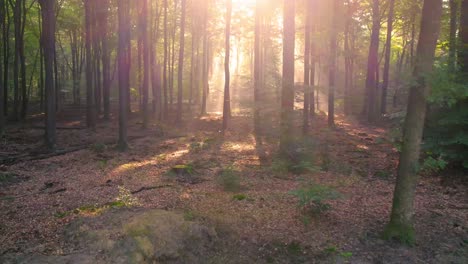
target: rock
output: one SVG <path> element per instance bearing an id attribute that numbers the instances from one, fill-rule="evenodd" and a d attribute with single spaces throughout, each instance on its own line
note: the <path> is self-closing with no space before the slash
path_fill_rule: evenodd
<path id="1" fill-rule="evenodd" d="M 92 255 L 96 255 L 105 260 L 103 263 L 152 263 L 156 261 L 171 261 L 177 263 L 198 263 L 198 259 L 211 248 L 216 237 L 216 233 L 213 228 L 209 228 L 198 223 L 185 220 L 182 213 L 159 210 L 131 210 L 123 211 L 119 210 L 93 219 L 85 219 L 71 224 L 67 231 L 66 237 L 72 242 L 78 241 L 79 247 L 83 247 L 90 251 Z"/>

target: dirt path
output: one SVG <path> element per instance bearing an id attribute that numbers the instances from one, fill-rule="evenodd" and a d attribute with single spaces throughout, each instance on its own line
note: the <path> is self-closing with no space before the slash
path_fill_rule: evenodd
<path id="1" fill-rule="evenodd" d="M 272 138 L 266 138 L 260 145 L 253 135 L 250 118 L 234 117 L 231 130 L 224 137 L 219 133 L 220 121 L 218 117 L 212 116 L 195 121 L 183 129 L 167 129 L 165 135 L 132 140 L 130 152 L 122 154 L 110 147 L 85 149 L 59 157 L 18 164 L 4 168 L 6 177 L 0 184 L 0 254 L 23 253 L 37 253 L 49 255 L 66 254 L 73 250 L 63 240 L 64 226 L 79 217 L 94 217 L 133 192 L 139 207 L 182 211 L 190 218 L 205 222 L 216 227 L 225 246 L 220 253 L 235 263 L 315 263 L 347 261 L 354 263 L 463 263 L 467 258 L 468 237 L 467 196 L 466 191 L 441 186 L 436 178 L 423 178 L 419 185 L 416 199 L 418 244 L 412 248 L 401 247 L 379 239 L 379 234 L 387 221 L 391 204 L 394 176 L 398 153 L 388 138 L 386 129 L 365 127 L 341 120 L 336 131 L 325 130 L 325 119 L 317 118 L 310 137 L 316 144 L 318 156 L 317 163 L 323 171 L 300 175 L 278 174 L 272 165 L 275 146 Z M 298 201 L 290 192 L 310 182 L 331 187 L 341 193 L 341 199 L 330 202 L 331 209 L 319 216 L 305 218 L 297 207 Z M 239 177 L 241 189 L 236 192 L 225 191 L 219 176 L 231 171 Z M 187 165 L 196 177 L 179 177 L 168 172 L 176 165 Z M 266 159 L 259 159 L 259 151 L 266 154 Z"/>

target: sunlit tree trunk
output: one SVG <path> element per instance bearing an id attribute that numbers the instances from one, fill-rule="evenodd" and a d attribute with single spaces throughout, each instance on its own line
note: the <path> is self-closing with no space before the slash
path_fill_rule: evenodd
<path id="1" fill-rule="evenodd" d="M 337 42 L 337 38 L 338 14 L 337 14 L 339 7 L 339 0 L 334 0 L 333 5 L 333 15 L 331 25 L 330 41 L 329 74 L 329 83 L 328 106 L 328 126 L 331 128 L 335 127 L 335 108 L 334 103 L 335 105 L 336 75 L 336 64 Z"/>
<path id="2" fill-rule="evenodd" d="M 387 101 L 390 73 L 391 54 L 392 46 L 392 38 L 393 26 L 394 12 L 395 0 L 389 0 L 389 10 L 387 22 L 387 36 L 386 40 L 385 61 L 383 73 L 382 95 L 381 102 L 381 108 L 380 110 L 381 114 L 386 114 L 387 110 Z"/>
<path id="3" fill-rule="evenodd" d="M 54 74 L 53 63 L 54 65 L 55 47 L 55 29 L 56 25 L 55 6 L 55 0 L 40 0 L 39 2 L 41 7 L 42 19 L 42 38 L 44 50 L 45 72 L 45 98 L 46 102 L 45 115 L 46 113 L 45 124 L 46 128 L 45 135 L 45 144 L 49 150 L 54 150 L 56 145 L 56 108 Z"/>
<path id="4" fill-rule="evenodd" d="M 425 0 L 423 9 L 420 34 L 418 43 L 413 79 L 416 81 L 411 85 L 406 119 L 404 126 L 404 130 L 403 147 L 400 156 L 397 179 L 393 200 L 393 204 L 390 222 L 386 228 L 385 235 L 389 238 L 397 238 L 403 242 L 411 244 L 414 243 L 414 229 L 413 225 L 414 211 L 414 204 L 415 191 L 418 179 L 418 163 L 426 113 L 426 109 L 427 97 L 430 91 L 427 79 L 432 71 L 436 46 L 439 34 L 442 10 L 442 0 Z"/>
<path id="5" fill-rule="evenodd" d="M 120 151 L 125 151 L 128 147 L 127 137 L 128 111 L 129 107 L 128 104 L 128 100 L 130 80 L 130 59 L 129 55 L 131 27 L 130 22 L 130 0 L 118 0 L 118 52 L 117 50 L 118 62 L 119 98 L 119 136 L 118 147 Z"/>
<path id="6" fill-rule="evenodd" d="M 167 119 L 168 115 L 168 80 L 167 76 L 168 70 L 168 47 L 169 43 L 168 36 L 168 4 L 167 0 L 164 0 L 164 47 L 163 78 L 163 82 L 164 104 L 164 118 Z"/>
<path id="7" fill-rule="evenodd" d="M 281 127 L 280 150 L 281 153 L 285 154 L 292 139 L 294 111 L 294 68 L 295 57 L 294 53 L 295 49 L 295 1 L 284 0 L 284 13 L 283 24 L 284 22 L 283 31 L 283 66 L 281 108 Z"/>
<path id="8" fill-rule="evenodd" d="M 260 92 L 262 88 L 262 84 L 260 79 L 261 71 L 261 60 L 260 56 L 261 40 L 261 28 L 260 30 L 261 24 L 261 0 L 256 0 L 255 17 L 255 25 L 254 48 L 254 69 L 253 67 L 254 75 L 254 122 L 255 132 L 258 137 L 261 133 L 260 118 Z"/>
<path id="9" fill-rule="evenodd" d="M 178 87 L 177 104 L 177 108 L 176 123 L 180 124 L 182 122 L 183 102 L 183 80 L 184 60 L 185 38 L 185 32 L 186 10 L 186 0 L 181 0 L 181 11 L 180 34 L 180 41 L 179 54 L 178 77 Z"/>
<path id="10" fill-rule="evenodd" d="M 309 126 L 310 97 L 310 86 L 312 85 L 310 81 L 310 53 L 311 43 L 310 38 L 312 22 L 311 19 L 311 0 L 307 0 L 306 3 L 305 15 L 306 19 L 305 26 L 305 35 L 304 66 L 304 98 L 303 121 L 303 134 L 306 134 L 308 132 Z"/>
<path id="11" fill-rule="evenodd" d="M 208 80 L 209 68 L 208 64 L 209 56 L 209 49 L 208 44 L 209 46 L 208 35 L 208 5 L 207 1 L 204 1 L 203 14 L 204 23 L 203 28 L 203 50 L 202 77 L 202 91 L 201 110 L 200 114 L 204 116 L 207 112 L 206 106 L 207 102 L 208 90 Z"/>
<path id="12" fill-rule="evenodd" d="M 232 5 L 232 0 L 227 0 L 226 3 L 227 8 L 226 17 L 225 41 L 225 61 L 224 65 L 225 69 L 225 81 L 224 92 L 223 115 L 223 124 L 222 128 L 223 132 L 227 129 L 229 120 L 231 116 L 230 81 L 230 51 L 231 47 L 230 43 L 231 31 L 231 27 Z"/>
<path id="13" fill-rule="evenodd" d="M 149 110 L 148 106 L 149 100 L 149 89 L 151 72 L 150 67 L 150 47 L 148 33 L 148 0 L 143 0 L 142 4 L 141 21 L 141 25 L 143 52 L 143 68 L 144 72 L 143 79 L 143 85 L 142 89 L 143 95 L 142 107 L 143 113 L 143 128 L 147 128 L 149 120 Z"/>

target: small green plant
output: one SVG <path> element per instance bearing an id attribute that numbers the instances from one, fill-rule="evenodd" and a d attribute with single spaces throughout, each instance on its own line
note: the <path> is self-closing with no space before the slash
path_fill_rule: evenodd
<path id="1" fill-rule="evenodd" d="M 390 171 L 386 170 L 380 170 L 375 173 L 376 178 L 377 177 L 385 180 L 391 179 L 390 178 L 392 174 Z"/>
<path id="2" fill-rule="evenodd" d="M 16 175 L 12 173 L 4 172 L 0 172 L 0 184 L 4 183 L 8 183 L 14 181 L 17 176 L 18 175 Z"/>
<path id="3" fill-rule="evenodd" d="M 248 198 L 247 195 L 243 194 L 235 194 L 234 196 L 233 194 L 233 199 L 239 201 L 246 200 Z"/>
<path id="4" fill-rule="evenodd" d="M 219 184 L 222 186 L 225 191 L 232 192 L 236 192 L 240 190 L 241 190 L 241 188 L 239 172 L 232 167 L 234 166 L 228 166 L 230 167 L 225 168 L 219 173 L 218 180 Z"/>
<path id="5" fill-rule="evenodd" d="M 140 203 L 137 198 L 133 196 L 129 190 L 122 186 L 118 186 L 119 192 L 115 202 L 114 203 L 114 207 L 129 207 L 138 206 L 141 204 Z"/>
<path id="6" fill-rule="evenodd" d="M 328 210 L 332 207 L 328 204 L 326 202 L 330 200 L 335 200 L 340 198 L 341 194 L 331 187 L 323 185 L 316 184 L 312 184 L 312 185 L 295 190 L 290 192 L 290 194 L 298 198 L 298 207 L 307 212 L 315 214 L 319 214 Z"/>
<path id="7" fill-rule="evenodd" d="M 302 247 L 300 243 L 296 241 L 289 243 L 286 248 L 288 253 L 291 255 L 300 255 L 302 252 Z"/>
<path id="8" fill-rule="evenodd" d="M 421 170 L 423 172 L 431 173 L 435 173 L 445 169 L 448 164 L 442 157 L 439 157 L 436 159 L 431 156 L 430 156 L 424 160 Z"/>
<path id="9" fill-rule="evenodd" d="M 187 211 L 184 211 L 184 220 L 189 221 L 193 221 L 195 219 L 195 215 L 194 215 L 193 211 L 189 210 L 185 210 Z"/>

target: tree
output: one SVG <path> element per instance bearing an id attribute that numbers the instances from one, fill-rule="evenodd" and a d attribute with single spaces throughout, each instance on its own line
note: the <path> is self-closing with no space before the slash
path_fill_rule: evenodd
<path id="1" fill-rule="evenodd" d="M 230 118 L 231 113 L 230 90 L 230 52 L 231 46 L 230 48 L 231 27 L 232 5 L 232 0 L 227 0 L 226 3 L 227 7 L 226 16 L 225 42 L 225 60 L 224 64 L 225 70 L 225 81 L 224 92 L 223 115 L 223 121 L 222 130 L 223 132 L 227 129 L 228 125 L 228 121 Z"/>
<path id="2" fill-rule="evenodd" d="M 255 132 L 257 136 L 260 134 L 260 92 L 262 84 L 260 79 L 261 73 L 261 62 L 260 53 L 261 43 L 260 45 L 261 34 L 260 30 L 261 24 L 261 0 L 256 0 L 255 15 L 255 21 L 254 44 L 254 102 L 254 122 Z"/>
<path id="3" fill-rule="evenodd" d="M 168 39 L 168 4 L 167 0 L 164 0 L 164 49 L 163 76 L 163 80 L 164 106 L 163 110 L 164 114 L 164 118 L 167 119 L 168 115 L 168 76 L 167 78 L 168 66 L 169 62 L 168 61 L 169 57 L 168 50 L 168 44 L 169 46 Z"/>
<path id="4" fill-rule="evenodd" d="M 310 69 L 310 53 L 311 43 L 310 39 L 312 22 L 311 19 L 311 0 L 306 1 L 305 16 L 305 38 L 304 62 L 304 98 L 303 121 L 303 134 L 306 134 L 309 128 L 309 117 L 310 105 L 310 86 L 312 85 L 310 79 L 311 72 Z"/>
<path id="5" fill-rule="evenodd" d="M 143 128 L 147 128 L 149 120 L 149 110 L 148 106 L 149 100 L 149 95 L 150 75 L 151 77 L 150 68 L 150 48 L 148 32 L 148 0 L 143 0 L 142 5 L 142 10 L 140 20 L 141 18 L 141 27 L 143 47 L 143 62 L 144 66 L 143 87 L 142 92 L 143 90 L 143 100 L 142 104 L 143 116 Z"/>
<path id="6" fill-rule="evenodd" d="M 45 72 L 45 90 L 46 108 L 45 115 L 46 113 L 45 123 L 46 127 L 45 136 L 45 144 L 50 150 L 54 150 L 56 145 L 56 97 L 54 78 L 54 71 L 53 66 L 55 54 L 55 28 L 56 24 L 55 7 L 55 0 L 40 0 L 39 3 L 41 7 L 42 21 L 42 38 L 44 50 Z"/>
<path id="7" fill-rule="evenodd" d="M 86 83 L 87 115 L 86 123 L 88 128 L 95 128 L 96 124 L 97 115 L 96 110 L 95 99 L 93 85 L 93 75 L 92 40 L 93 36 L 92 31 L 92 9 L 91 5 L 93 0 L 84 0 L 85 14 L 85 47 L 86 79 Z"/>
<path id="8" fill-rule="evenodd" d="M 380 114 L 386 114 L 387 110 L 387 99 L 389 83 L 390 72 L 391 54 L 392 46 L 391 48 L 392 42 L 393 22 L 394 12 L 395 0 L 389 0 L 389 9 L 387 23 L 387 35 L 386 42 L 385 57 L 385 61 L 383 73 L 382 96 L 381 101 L 381 105 Z"/>
<path id="9" fill-rule="evenodd" d="M 110 88 L 111 84 L 110 67 L 110 56 L 108 39 L 109 37 L 108 26 L 109 20 L 108 22 L 109 14 L 109 0 L 104 0 L 100 8 L 101 14 L 100 13 L 101 19 L 102 49 L 101 53 L 102 59 L 102 64 L 103 86 L 103 98 L 104 116 L 104 120 L 110 120 Z"/>
<path id="10" fill-rule="evenodd" d="M 2 138 L 4 134 L 5 130 L 6 121 L 5 118 L 5 106 L 6 102 L 5 97 L 5 92 L 6 88 L 4 83 L 3 81 L 3 77 L 2 64 L 0 64 L 0 138 Z M 5 6 L 5 0 L 0 0 L 0 28 L 4 29 L 5 18 L 5 14 L 4 10 Z M 1 40 L 4 44 L 6 41 L 4 38 L 4 36 L 3 34 Z"/>
<path id="11" fill-rule="evenodd" d="M 372 123 L 377 121 L 379 117 L 379 112 L 377 109 L 377 89 L 378 85 L 377 81 L 378 67 L 379 40 L 380 28 L 381 28 L 380 21 L 379 0 L 373 0 L 372 13 L 372 29 L 369 50 L 367 66 L 366 85 L 366 99 L 364 113 L 365 113 L 368 121 Z"/>
<path id="12" fill-rule="evenodd" d="M 288 146 L 292 139 L 293 126 L 292 122 L 294 115 L 294 68 L 295 58 L 294 54 L 295 48 L 295 1 L 284 0 L 283 35 L 283 66 L 281 108 L 281 127 L 280 150 L 281 153 L 285 154 L 287 150 Z"/>
<path id="13" fill-rule="evenodd" d="M 451 0 L 449 1 L 450 9 L 450 22 L 449 43 L 449 57 L 448 64 L 451 71 L 455 69 L 456 60 L 457 40 L 456 36 L 458 28 L 458 19 L 459 1 L 455 0 Z"/>
<path id="14" fill-rule="evenodd" d="M 458 64 L 459 62 L 461 72 L 464 78 L 468 78 L 468 0 L 462 0 L 461 9 L 460 26 L 460 30 L 459 34 L 460 42 L 461 45 L 458 52 Z"/>
<path id="15" fill-rule="evenodd" d="M 418 164 L 426 113 L 426 107 L 427 99 L 430 89 L 427 79 L 431 72 L 433 67 L 436 46 L 439 34 L 442 10 L 442 0 L 425 0 L 423 8 L 420 34 L 418 44 L 414 71 L 413 76 L 414 81 L 411 86 L 408 104 L 407 114 L 404 125 L 404 132 L 403 145 L 399 162 L 396 186 L 394 193 L 392 211 L 390 221 L 385 230 L 385 236 L 388 238 L 396 238 L 403 242 L 410 244 L 414 242 L 414 229 L 413 225 L 414 215 L 414 208 L 413 204 L 418 177 Z"/>
<path id="16" fill-rule="evenodd" d="M 329 75 L 329 84 L 328 107 L 328 125 L 331 129 L 335 126 L 335 122 L 334 118 L 335 112 L 334 106 L 335 102 L 335 88 L 336 82 L 335 78 L 336 70 L 336 64 L 337 42 L 337 35 L 338 17 L 337 10 L 339 10 L 339 0 L 334 0 L 333 5 L 333 14 L 331 26 L 330 40 Z"/>
<path id="17" fill-rule="evenodd" d="M 119 83 L 119 136 L 118 147 L 120 151 L 124 151 L 128 148 L 127 135 L 127 125 L 128 121 L 127 118 L 129 106 L 128 104 L 128 100 L 130 80 L 130 59 L 129 55 L 130 47 L 131 28 L 130 21 L 130 0 L 118 0 L 118 27 L 119 31 L 118 38 L 118 61 Z"/>
<path id="18" fill-rule="evenodd" d="M 176 123 L 180 124 L 182 122 L 183 102 L 183 80 L 184 60 L 185 38 L 186 11 L 186 0 L 181 0 L 181 10 L 180 33 L 180 41 L 179 54 L 178 77 L 178 85 L 177 110 Z"/>

